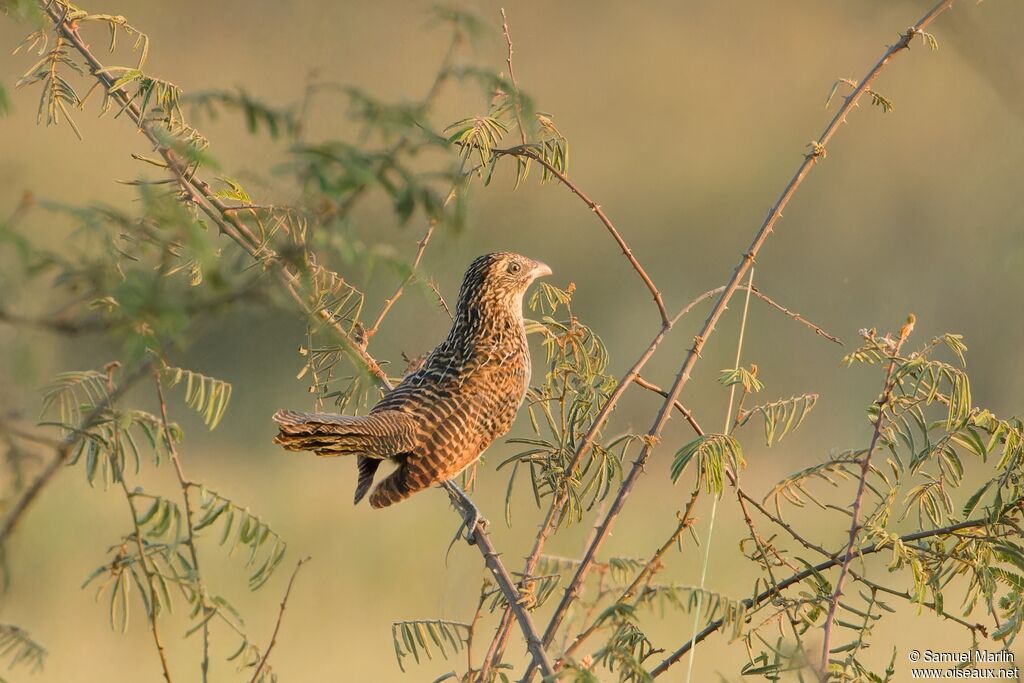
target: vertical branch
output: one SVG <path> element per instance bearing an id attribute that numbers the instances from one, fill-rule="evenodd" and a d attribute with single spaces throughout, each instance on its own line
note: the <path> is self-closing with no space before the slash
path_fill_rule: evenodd
<path id="1" fill-rule="evenodd" d="M 168 683 L 172 683 L 169 667 L 158 624 L 158 606 L 160 600 L 154 578 L 154 570 L 150 567 L 144 544 L 142 540 L 142 535 L 133 501 L 133 494 L 128 488 L 123 476 L 123 471 L 118 471 L 116 475 L 120 481 L 131 516 L 134 530 L 133 536 L 139 555 L 140 566 L 146 579 L 149 598 L 148 620 L 161 665 L 164 679 Z"/>
<path id="2" fill-rule="evenodd" d="M 868 448 L 861 459 L 857 490 L 852 506 L 851 520 L 847 542 L 842 554 L 843 559 L 840 565 L 840 571 L 832 594 L 829 600 L 828 612 L 823 627 L 823 642 L 819 673 L 823 680 L 827 679 L 833 627 L 840 598 L 853 556 L 852 552 L 861 528 L 861 510 L 865 493 L 867 489 L 867 479 L 871 469 L 871 461 L 886 423 L 885 415 L 897 382 L 894 376 L 896 364 L 900 350 L 913 328 L 913 315 L 901 329 L 898 340 L 892 345 L 882 393 L 878 401 L 878 413 Z"/>
<path id="3" fill-rule="evenodd" d="M 621 485 L 615 500 L 591 548 L 565 592 L 550 621 L 545 633 L 545 643 L 550 643 L 564 616 L 565 611 L 575 598 L 579 587 L 585 579 L 596 556 L 641 473 L 669 417 L 672 406 L 688 381 L 702 350 L 735 292 L 794 195 L 818 161 L 825 156 L 827 146 L 844 123 L 852 110 L 896 54 L 909 47 L 911 40 L 927 28 L 935 19 L 952 6 L 955 0 L 941 0 L 915 24 L 904 32 L 896 43 L 891 46 L 861 80 L 839 108 L 778 198 L 761 225 L 696 337 L 650 430 L 644 447 Z M 527 681 L 533 672 L 527 672 Z"/>
<path id="4" fill-rule="evenodd" d="M 149 593 L 147 617 L 166 683 L 172 683 L 169 666 L 161 636 L 158 621 L 160 600 L 154 576 L 156 571 L 150 564 L 143 539 L 138 517 L 134 504 L 134 493 L 128 488 L 124 475 L 124 454 L 121 439 L 121 430 L 116 419 L 114 414 L 113 446 L 110 457 L 114 478 L 119 482 L 124 494 L 126 503 L 129 509 L 134 532 L 133 536 L 139 556 L 139 563 L 146 580 L 147 588 Z M 111 397 L 114 393 L 113 374 L 118 364 L 113 363 L 107 366 L 107 394 Z M 113 408 L 113 399 L 108 405 Z"/>
<path id="5" fill-rule="evenodd" d="M 522 145 L 527 145 L 527 137 L 522 116 L 521 97 L 518 82 L 515 73 L 513 63 L 513 45 L 510 33 L 505 9 L 503 7 L 499 9 L 502 17 L 503 34 L 507 45 L 507 63 L 509 71 L 509 77 L 512 85 L 515 91 L 514 104 L 515 114 L 519 130 Z"/>
<path id="6" fill-rule="evenodd" d="M 250 680 L 250 683 L 257 683 L 262 672 L 265 668 L 271 652 L 276 644 L 278 636 L 287 604 L 293 585 L 298 574 L 303 565 L 311 559 L 308 556 L 299 560 L 290 578 L 281 602 L 276 622 L 272 634 L 271 639 Z"/>
<path id="7" fill-rule="evenodd" d="M 478 523 L 470 531 L 475 546 L 480 550 L 486 565 L 494 577 L 509 608 L 518 622 L 532 657 L 532 664 L 541 670 L 543 675 L 550 675 L 554 670 L 533 620 L 526 608 L 520 592 L 504 565 L 485 531 L 482 524 Z M 441 484 L 453 501 L 458 505 L 461 495 L 453 481 L 449 480 Z"/>
<path id="8" fill-rule="evenodd" d="M 206 617 L 212 609 L 206 603 L 206 593 L 203 583 L 198 551 L 195 541 L 193 508 L 189 490 L 194 485 L 185 475 L 178 452 L 170 431 L 166 400 L 164 395 L 160 369 L 155 369 L 154 374 L 160 413 L 161 426 L 165 443 L 168 449 L 182 493 L 187 534 L 185 543 L 189 551 L 192 562 L 192 568 L 195 573 L 196 587 L 199 593 L 198 599 L 202 605 L 203 615 L 202 640 L 201 680 L 204 683 L 208 680 L 210 663 L 209 652 L 210 643 L 209 630 L 209 621 Z"/>

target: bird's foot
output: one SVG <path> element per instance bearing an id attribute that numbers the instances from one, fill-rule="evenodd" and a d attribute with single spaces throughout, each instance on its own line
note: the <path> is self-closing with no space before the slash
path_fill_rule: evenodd
<path id="1" fill-rule="evenodd" d="M 469 545 L 476 545 L 475 532 L 478 527 L 486 528 L 488 521 L 483 517 L 475 504 L 457 484 L 450 480 L 441 484 L 447 491 L 453 503 L 463 517 L 463 523 L 460 527 L 457 536 L 465 533 L 464 538 Z"/>
<path id="2" fill-rule="evenodd" d="M 475 545 L 475 531 L 477 527 L 486 528 L 488 520 L 482 516 L 478 508 L 472 502 L 467 500 L 467 506 L 462 509 L 464 521 L 460 531 L 465 530 L 465 539 L 469 545 Z"/>

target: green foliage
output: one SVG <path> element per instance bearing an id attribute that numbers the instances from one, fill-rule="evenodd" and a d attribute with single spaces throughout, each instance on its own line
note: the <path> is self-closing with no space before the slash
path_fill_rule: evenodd
<path id="1" fill-rule="evenodd" d="M 7 668 L 26 667 L 30 673 L 36 673 L 42 671 L 47 653 L 46 649 L 36 642 L 23 630 L 15 626 L 0 623 L 0 658 L 8 660 Z"/>
<path id="2" fill-rule="evenodd" d="M 447 139 L 448 143 L 461 147 L 464 162 L 469 162 L 473 154 L 477 155 L 478 160 L 477 173 L 482 174 L 483 169 L 490 166 L 493 150 L 508 132 L 508 128 L 503 123 L 493 116 L 473 116 L 453 123 L 445 129 L 445 133 L 450 133 Z"/>
<path id="3" fill-rule="evenodd" d="M 158 418 L 148 412 L 136 409 L 118 409 L 109 405 L 108 386 L 112 379 L 106 374 L 95 371 L 61 373 L 47 389 L 43 401 L 43 416 L 52 415 L 54 420 L 40 423 L 60 428 L 71 445 L 68 462 L 73 465 L 83 460 L 88 483 L 94 485 L 98 477 L 105 487 L 122 481 L 128 461 L 133 462 L 135 472 L 140 471 L 142 460 L 138 437 L 142 436 L 152 456 L 154 464 L 158 465 L 167 456 L 167 440 L 180 441 L 183 435 L 177 425 L 168 425 L 167 436 L 161 435 L 162 427 Z"/>
<path id="4" fill-rule="evenodd" d="M 174 387 L 185 382 L 185 400 L 188 406 L 201 415 L 206 426 L 211 430 L 215 429 L 223 417 L 231 397 L 232 388 L 229 383 L 183 368 L 168 367 L 163 369 L 163 375 L 169 387 Z"/>
<path id="5" fill-rule="evenodd" d="M 788 433 L 799 428 L 806 416 L 815 406 L 819 397 L 815 394 L 805 394 L 800 396 L 785 399 L 762 405 L 757 406 L 745 412 L 740 420 L 740 426 L 745 425 L 750 419 L 759 414 L 763 417 L 766 444 L 769 448 L 774 444 L 781 441 Z"/>
<path id="6" fill-rule="evenodd" d="M 543 384 L 529 388 L 525 405 L 535 437 L 510 439 L 509 443 L 522 445 L 526 448 L 501 462 L 497 469 L 512 467 L 506 497 L 506 520 L 510 523 L 511 498 L 516 477 L 521 467 L 527 468 L 536 503 L 563 490 L 569 497 L 562 519 L 575 521 L 607 495 L 614 481 L 621 476 L 622 462 L 628 450 L 638 439 L 629 433 L 604 442 L 595 439 L 580 466 L 567 479 L 565 471 L 586 437 L 588 428 L 603 407 L 614 384 L 614 378 L 607 373 L 608 353 L 600 338 L 572 314 L 571 303 L 573 285 L 565 291 L 541 282 L 528 301 L 529 308 L 540 315 L 540 320 L 527 322 L 527 334 L 541 334 L 546 368 Z M 554 318 L 560 313 L 564 315 L 563 319 Z"/>
<path id="7" fill-rule="evenodd" d="M 866 88 L 864 92 L 870 99 L 872 105 L 880 107 L 884 113 L 890 113 L 893 109 L 893 105 L 891 101 L 870 88 Z M 856 89 L 858 84 L 856 80 L 845 78 L 840 78 L 833 84 L 825 103 L 827 109 L 841 85 L 845 85 L 852 89 Z"/>
<path id="8" fill-rule="evenodd" d="M 417 664 L 421 662 L 421 655 L 432 660 L 434 652 L 439 652 L 442 657 L 446 659 L 452 654 L 459 652 L 465 647 L 470 628 L 468 624 L 442 620 L 415 620 L 411 621 L 395 622 L 392 626 L 392 636 L 396 660 L 404 673 L 407 657 L 412 656 Z"/>
<path id="9" fill-rule="evenodd" d="M 213 528 L 220 522 L 219 545 L 229 548 L 229 554 L 233 554 L 240 546 L 248 551 L 244 567 L 250 568 L 249 588 L 255 591 L 267 582 L 284 557 L 287 544 L 265 521 L 250 512 L 249 508 L 244 508 L 218 493 L 200 486 L 198 504 L 199 511 L 192 530 L 197 534 L 207 528 Z"/>
<path id="10" fill-rule="evenodd" d="M 47 126 L 60 124 L 61 116 L 70 126 L 77 137 L 81 140 L 81 134 L 68 109 L 80 107 L 81 100 L 74 88 L 61 73 L 62 67 L 81 75 L 82 69 L 71 58 L 68 51 L 66 39 L 60 35 L 54 37 L 54 46 L 47 50 L 48 38 L 44 32 L 38 31 L 29 35 L 16 50 L 16 52 L 24 48 L 26 53 L 34 51 L 37 47 L 42 58 L 32 65 L 16 83 L 18 88 L 41 83 L 41 96 L 36 122 L 45 122 Z"/>
<path id="11" fill-rule="evenodd" d="M 745 465 L 742 448 L 738 441 L 730 435 L 708 434 L 699 437 L 688 443 L 676 452 L 671 467 L 670 472 L 673 483 L 677 481 L 691 461 L 697 460 L 698 484 L 703 483 L 707 492 L 719 494 L 723 491 L 726 465 L 736 472 Z"/>
<path id="12" fill-rule="evenodd" d="M 12 105 L 6 90 L 2 84 L 0 84 L 0 117 L 9 115 L 12 110 Z"/>
<path id="13" fill-rule="evenodd" d="M 750 369 L 740 368 L 723 369 L 720 373 L 718 380 L 723 386 L 728 386 L 740 385 L 747 393 L 756 393 L 761 391 L 764 387 L 763 383 L 757 379 L 756 372 L 756 368 Z"/>
<path id="14" fill-rule="evenodd" d="M 217 90 L 198 92 L 182 95 L 178 98 L 180 102 L 191 107 L 194 113 L 202 113 L 212 120 L 217 120 L 222 110 L 235 111 L 240 113 L 250 134 L 257 134 L 264 131 L 273 139 L 282 137 L 293 139 L 300 133 L 301 125 L 297 106 L 290 106 L 281 108 L 273 107 L 256 98 L 243 88 L 235 90 Z"/>

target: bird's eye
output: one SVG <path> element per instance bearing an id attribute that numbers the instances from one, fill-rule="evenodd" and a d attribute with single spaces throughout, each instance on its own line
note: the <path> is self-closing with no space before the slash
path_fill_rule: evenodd
<path id="1" fill-rule="evenodd" d="M 522 264 L 518 262 L 514 261 L 509 264 L 507 269 L 509 273 L 514 275 L 519 274 L 522 270 Z"/>

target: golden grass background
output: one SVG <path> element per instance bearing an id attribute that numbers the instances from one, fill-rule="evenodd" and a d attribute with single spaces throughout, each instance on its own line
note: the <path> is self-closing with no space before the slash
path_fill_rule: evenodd
<path id="1" fill-rule="evenodd" d="M 740 253 L 829 114 L 822 105 L 835 78 L 859 78 L 903 29 L 928 8 L 923 2 L 540 3 L 531 0 L 508 5 L 519 81 L 572 141 L 571 177 L 609 212 L 674 309 L 701 292 L 724 283 Z M 1024 413 L 1024 321 L 1018 309 L 1024 278 L 1024 201 L 1019 186 L 1024 137 L 1024 8 L 1017 2 L 958 3 L 933 29 L 942 49 L 933 53 L 918 42 L 882 76 L 877 89 L 896 104 L 891 114 L 862 104 L 799 194 L 759 259 L 754 284 L 852 344 L 860 327 L 895 328 L 911 310 L 918 315 L 918 341 L 947 330 L 966 334 L 975 401 L 1005 415 Z M 207 327 L 180 363 L 233 382 L 236 395 L 222 426 L 209 436 L 179 405 L 171 406 L 189 434 L 181 449 L 190 475 L 252 507 L 289 541 L 289 563 L 312 554 L 296 585 L 272 662 L 283 681 L 430 681 L 451 666 L 436 660 L 402 675 L 395 666 L 389 629 L 393 620 L 436 617 L 469 619 L 483 571 L 478 552 L 457 545 L 446 563 L 444 550 L 457 522 L 443 494 L 431 491 L 384 513 L 350 505 L 355 464 L 282 453 L 270 443 L 274 408 L 309 406 L 295 351 L 304 336 L 300 321 L 241 312 Z M 428 26 L 429 2 L 132 2 L 93 0 L 91 11 L 125 15 L 153 38 L 148 69 L 190 91 L 239 86 L 274 104 L 298 99 L 308 70 L 387 98 L 416 98 L 426 90 L 446 46 L 445 32 Z M 157 681 L 158 665 L 139 609 L 124 637 L 108 630 L 104 605 L 78 587 L 127 525 L 121 494 L 88 488 L 80 471 L 66 471 L 31 511 L 9 546 L 13 590 L 0 601 L 0 620 L 21 625 L 51 650 L 45 673 L 15 681 Z M 467 232 L 437 236 L 423 263 L 451 301 L 466 262 L 485 250 L 514 249 L 550 263 L 557 285 L 576 282 L 575 311 L 607 341 L 617 374 L 633 361 L 658 323 L 645 291 L 589 211 L 563 188 L 531 181 L 515 192 L 507 172 L 488 189 L 475 188 Z M 758 427 L 748 428 L 746 484 L 755 494 L 834 449 L 863 445 L 869 432 L 863 415 L 881 380 L 867 369 L 840 369 L 842 350 L 753 302 L 744 358 L 758 363 L 770 397 L 817 390 L 822 399 L 803 429 L 770 451 L 760 446 Z M 11 211 L 24 190 L 65 203 L 132 204 L 133 190 L 114 181 L 139 175 L 128 154 L 145 150 L 127 122 L 79 114 L 83 143 L 68 130 L 35 126 L 35 93 L 10 91 L 29 62 L 21 55 L 0 58 L 0 80 L 12 95 L 14 114 L 0 119 L 0 214 Z M 91 338 L 62 340 L 46 334 L 0 326 L 0 409 L 36 413 L 40 388 L 55 371 L 100 366 L 119 351 Z M 667 481 L 671 452 L 691 437 L 678 422 L 671 426 L 606 548 L 612 554 L 645 555 L 670 532 L 685 492 Z M 251 138 L 230 114 L 198 123 L 224 167 L 264 200 L 287 201 L 295 192 L 268 172 L 288 151 L 264 136 Z M 447 320 L 425 293 L 415 291 L 397 306 L 370 350 L 393 361 L 425 352 L 445 334 Z M 499 441 L 488 454 L 477 495 L 510 568 L 518 568 L 540 517 L 521 487 L 512 531 L 500 521 L 505 478 L 493 465 L 514 448 Z M 714 379 L 735 353 L 738 298 L 682 397 L 711 430 L 722 423 L 726 395 Z M 203 549 L 212 584 L 229 585 L 254 637 L 268 639 L 288 569 L 255 594 L 245 593 L 241 567 L 209 542 Z M 708 588 L 741 598 L 750 591 L 751 565 L 737 552 L 743 524 L 728 496 L 720 509 Z M 876 635 L 878 662 L 897 650 L 961 644 L 943 624 L 905 610 Z M 737 680 L 741 649 L 717 635 L 698 651 L 695 681 Z M 412 254 L 420 227 L 399 228 L 383 204 L 364 210 L 362 235 Z M 678 326 L 644 375 L 666 385 L 699 323 L 700 312 Z M 185 616 L 177 613 L 166 630 L 173 668 L 184 681 L 198 677 L 198 640 L 180 641 Z M 497 29 L 474 46 L 472 59 L 501 69 L 504 56 L 497 2 L 469 3 Z M 314 110 L 311 138 L 352 136 L 339 101 L 323 98 Z M 485 103 L 474 91 L 451 88 L 442 93 L 440 124 L 479 112 Z M 632 391 L 611 429 L 646 429 L 658 401 Z M 690 616 L 668 614 L 648 630 L 657 643 L 674 648 L 689 635 Z M 791 518 L 838 546 L 846 529 L 843 520 L 796 510 Z M 691 543 L 671 558 L 663 578 L 695 582 L 700 554 Z M 25 226 L 53 244 L 72 243 L 62 219 L 37 212 Z M 576 554 L 588 527 L 585 522 L 549 544 L 554 553 Z M 395 274 L 378 269 L 367 282 L 368 300 L 375 303 L 395 285 Z M 30 312 L 54 303 L 47 291 L 13 302 L 0 291 L 2 305 Z M 28 27 L 0 20 L 0 46 L 14 47 Z M 171 474 L 147 470 L 144 485 L 159 490 Z M 213 681 L 239 678 L 218 655 Z M 214 641 L 215 656 L 234 649 L 224 636 Z M 523 647 L 514 642 L 509 654 L 519 662 Z M 681 665 L 666 677 L 682 681 Z"/>

